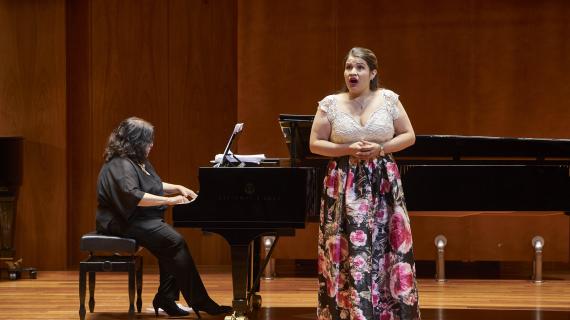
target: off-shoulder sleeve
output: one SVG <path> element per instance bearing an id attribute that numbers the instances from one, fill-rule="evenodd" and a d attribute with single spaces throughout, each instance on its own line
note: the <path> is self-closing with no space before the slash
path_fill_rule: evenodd
<path id="1" fill-rule="evenodd" d="M 336 115 L 336 99 L 334 95 L 328 95 L 318 102 L 318 109 L 326 113 L 327 117 L 327 119 L 331 122 L 333 121 Z"/>
<path id="2" fill-rule="evenodd" d="M 394 120 L 398 119 L 400 115 L 400 111 L 398 106 L 399 102 L 399 95 L 392 91 L 387 89 L 383 89 L 383 93 L 384 97 L 387 102 L 387 107 L 389 112 L 392 117 L 393 121 Z"/>
<path id="3" fill-rule="evenodd" d="M 138 176 L 134 165 L 130 160 L 122 158 L 112 159 L 108 164 L 108 167 L 102 178 L 100 188 L 105 189 L 100 191 L 106 193 L 110 202 L 109 205 L 113 207 L 114 211 L 120 214 L 127 219 L 132 215 L 141 199 L 142 199 L 145 193 L 141 188 Z"/>

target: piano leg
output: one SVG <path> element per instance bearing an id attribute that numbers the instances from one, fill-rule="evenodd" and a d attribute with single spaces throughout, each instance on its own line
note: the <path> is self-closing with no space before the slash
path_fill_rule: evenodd
<path id="1" fill-rule="evenodd" d="M 226 320 L 231 319 L 240 319 L 247 320 L 247 312 L 249 311 L 247 297 L 247 286 L 248 282 L 247 275 L 249 274 L 248 265 L 249 244 L 233 244 L 231 247 L 232 271 L 233 293 L 234 296 L 232 304 L 234 311 L 234 315 L 226 317 Z"/>
<path id="2" fill-rule="evenodd" d="M 261 273 L 260 267 L 261 253 L 262 237 L 259 237 L 251 242 L 251 253 L 249 259 L 249 268 L 248 272 L 249 276 L 247 280 L 248 286 L 247 296 L 249 304 L 250 311 L 257 310 L 261 308 L 261 302 L 262 300 L 259 294 L 260 288 L 260 283 L 259 281 Z"/>
<path id="3" fill-rule="evenodd" d="M 256 293 L 260 291 L 260 286 L 259 282 L 256 283 L 255 281 L 259 276 L 261 248 L 261 244 L 262 236 L 252 241 L 251 248 L 250 267 L 250 277 L 248 277 L 248 288 L 249 293 Z"/>
<path id="4" fill-rule="evenodd" d="M 224 237 L 230 246 L 231 251 L 232 269 L 233 298 L 232 305 L 234 310 L 234 314 L 230 316 L 226 316 L 224 320 L 248 320 L 247 314 L 255 308 L 260 308 L 261 304 L 261 296 L 254 293 L 259 292 L 260 259 L 259 252 L 261 245 L 260 239 L 262 235 L 271 235 L 276 236 L 276 232 L 263 229 L 254 229 L 244 230 L 238 233 L 231 229 L 204 229 L 204 231 L 214 232 Z M 254 249 L 256 245 L 251 243 L 257 243 L 257 249 Z M 273 248 L 269 251 L 272 252 Z"/>

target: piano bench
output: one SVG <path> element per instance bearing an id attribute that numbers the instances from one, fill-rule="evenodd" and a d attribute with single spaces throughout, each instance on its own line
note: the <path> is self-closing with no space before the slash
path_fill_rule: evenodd
<path id="1" fill-rule="evenodd" d="M 80 250 L 89 252 L 89 256 L 84 260 L 80 262 L 79 281 L 80 306 L 79 311 L 80 319 L 84 320 L 86 312 L 85 305 L 86 281 L 86 274 L 89 273 L 89 310 L 93 314 L 95 303 L 94 297 L 95 285 L 95 276 L 96 272 L 128 272 L 129 310 L 129 316 L 134 316 L 134 307 L 135 287 L 137 295 L 137 311 L 141 313 L 142 303 L 141 295 L 142 293 L 142 268 L 143 264 L 141 256 L 137 255 L 141 248 L 136 243 L 135 239 L 124 238 L 99 234 L 95 232 L 90 232 L 82 236 L 80 246 Z"/>

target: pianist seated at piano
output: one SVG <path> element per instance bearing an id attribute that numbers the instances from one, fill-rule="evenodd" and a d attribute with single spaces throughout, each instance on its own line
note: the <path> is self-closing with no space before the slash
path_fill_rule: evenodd
<path id="1" fill-rule="evenodd" d="M 158 258 L 160 277 L 159 288 L 152 302 L 156 313 L 160 307 L 170 316 L 187 316 L 189 312 L 179 308 L 175 301 L 181 292 L 187 303 L 199 317 L 199 312 L 203 311 L 209 314 L 222 314 L 231 312 L 231 307 L 218 305 L 209 296 L 197 270 L 186 242 L 180 234 L 164 221 L 164 213 L 167 206 L 188 203 L 189 199 L 197 196 L 193 191 L 183 186 L 162 182 L 148 159 L 149 153 L 153 145 L 154 127 L 149 123 L 133 116 L 121 122 L 111 134 L 104 155 L 105 161 L 99 174 L 97 187 L 98 201 L 96 220 L 97 231 L 101 233 L 135 239 L 139 245 L 145 248 Z"/>
<path id="2" fill-rule="evenodd" d="M 415 136 L 411 123 L 396 93 L 378 87 L 378 68 L 376 55 L 368 49 L 355 47 L 350 50 L 344 60 L 344 74 L 345 86 L 341 92 L 326 96 L 319 102 L 311 131 L 310 142 L 310 151 L 331 158 L 324 181 L 318 249 L 319 287 L 317 312 L 320 319 L 420 319 L 410 225 L 398 169 L 392 153 L 406 148 L 414 144 Z"/>

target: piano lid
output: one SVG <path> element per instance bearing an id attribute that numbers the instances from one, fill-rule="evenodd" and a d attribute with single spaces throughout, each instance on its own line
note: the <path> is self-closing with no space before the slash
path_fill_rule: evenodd
<path id="1" fill-rule="evenodd" d="M 417 135 L 415 144 L 407 149 L 397 152 L 396 157 L 452 157 L 456 159 L 463 157 L 530 157 L 540 159 L 549 158 L 570 158 L 570 139 L 521 138 L 511 137 L 473 136 L 450 135 Z M 281 114 L 279 118 L 280 125 L 292 159 L 321 159 L 325 157 L 311 153 L 309 149 L 309 139 L 314 115 L 301 115 Z"/>
<path id="2" fill-rule="evenodd" d="M 570 158 L 570 139 L 551 139 L 529 138 L 478 136 L 442 135 L 417 135 L 415 144 L 407 149 L 397 152 L 396 156 L 411 157 L 433 156 L 444 157 L 452 157 L 455 159 L 462 157 L 530 157 L 540 159 L 549 158 Z"/>
<path id="3" fill-rule="evenodd" d="M 279 117 L 279 121 L 282 132 L 286 142 L 291 159 L 301 160 L 308 159 L 326 159 L 326 157 L 312 153 L 309 147 L 309 141 L 314 115 L 303 115 L 281 114 Z"/>

